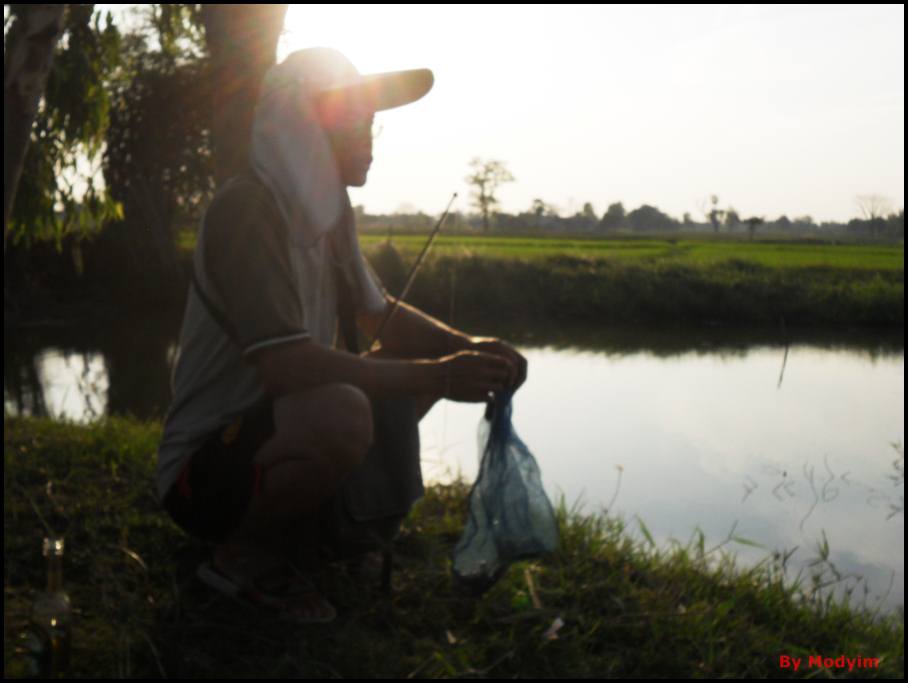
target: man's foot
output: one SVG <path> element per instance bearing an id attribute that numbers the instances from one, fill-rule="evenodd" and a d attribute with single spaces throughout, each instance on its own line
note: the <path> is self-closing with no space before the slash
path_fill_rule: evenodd
<path id="1" fill-rule="evenodd" d="M 213 561 L 199 566 L 198 577 L 208 585 L 226 594 L 256 606 L 276 610 L 284 617 L 300 623 L 324 623 L 332 621 L 336 616 L 336 610 L 316 589 L 313 583 L 306 577 L 293 569 L 286 561 L 258 552 L 239 552 L 235 549 L 222 546 L 216 550 Z"/>
<path id="2" fill-rule="evenodd" d="M 351 575 L 365 581 L 372 582 L 377 582 L 381 580 L 384 567 L 384 561 L 383 554 L 379 551 L 368 551 L 346 562 L 347 569 Z"/>

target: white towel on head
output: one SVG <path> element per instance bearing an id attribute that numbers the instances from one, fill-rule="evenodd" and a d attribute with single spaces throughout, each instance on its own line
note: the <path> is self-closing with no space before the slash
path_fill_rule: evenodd
<path id="1" fill-rule="evenodd" d="M 270 68 L 264 79 L 254 117 L 250 155 L 252 170 L 270 190 L 288 226 L 288 247 L 298 282 L 303 307 L 309 317 L 324 321 L 316 328 L 325 330 L 315 338 L 327 339 L 333 326 L 335 293 L 330 262 L 337 263 L 352 289 L 356 311 L 382 312 L 385 304 L 384 289 L 363 258 L 356 233 L 355 216 L 330 143 L 315 114 L 311 91 L 324 86 L 325 73 L 316 72 L 316 79 L 306 79 L 307 66 L 322 50 L 311 49 L 298 59 L 290 58 Z"/>
<path id="2" fill-rule="evenodd" d="M 311 246 L 327 233 L 335 228 L 349 202 L 331 146 L 316 117 L 305 75 L 300 73 L 300 67 L 289 60 L 270 68 L 264 80 L 253 124 L 251 152 L 252 169 L 271 190 L 290 228 L 292 241 L 300 247 Z"/>

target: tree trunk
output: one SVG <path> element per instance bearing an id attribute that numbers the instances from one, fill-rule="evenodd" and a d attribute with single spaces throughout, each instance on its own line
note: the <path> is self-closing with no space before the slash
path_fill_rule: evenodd
<path id="1" fill-rule="evenodd" d="M 202 6 L 202 17 L 214 76 L 213 91 L 214 118 L 212 124 L 212 136 L 216 184 L 220 185 L 228 178 L 239 172 L 247 164 L 254 110 L 261 82 L 267 69 L 275 63 L 277 42 L 283 26 L 288 4 L 210 4 Z"/>
<path id="2" fill-rule="evenodd" d="M 10 217 L 32 127 L 50 70 L 54 49 L 62 33 L 65 5 L 34 4 L 30 5 L 20 5 L 6 40 L 4 86 L 4 249 L 6 253 Z"/>

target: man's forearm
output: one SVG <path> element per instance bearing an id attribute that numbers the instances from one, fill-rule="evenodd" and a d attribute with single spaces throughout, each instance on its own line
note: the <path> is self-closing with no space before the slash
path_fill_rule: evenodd
<path id="1" fill-rule="evenodd" d="M 451 354 L 468 347 L 469 336 L 432 317 L 416 308 L 401 302 L 382 334 L 381 344 L 383 349 L 399 357 L 416 358 L 431 358 Z"/>
<path id="2" fill-rule="evenodd" d="M 323 384 L 339 382 L 355 385 L 372 398 L 397 395 L 438 393 L 444 388 L 437 362 L 429 360 L 393 360 L 365 358 L 342 351 L 327 348 L 310 341 L 273 348 L 257 362 L 267 391 L 271 396 L 280 396 Z"/>

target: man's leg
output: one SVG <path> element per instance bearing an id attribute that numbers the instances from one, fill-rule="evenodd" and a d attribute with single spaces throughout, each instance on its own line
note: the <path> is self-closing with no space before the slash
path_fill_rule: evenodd
<path id="1" fill-rule="evenodd" d="M 275 433 L 256 453 L 252 462 L 262 465 L 261 495 L 253 495 L 245 516 L 233 537 L 215 551 L 215 561 L 222 568 L 232 567 L 233 572 L 250 578 L 282 565 L 287 551 L 287 539 L 300 540 L 303 535 L 300 519 L 310 518 L 334 494 L 342 481 L 361 461 L 372 442 L 373 431 L 370 401 L 358 388 L 344 384 L 330 384 L 275 399 L 273 409 Z M 320 596 L 315 596 L 302 608 L 311 614 L 322 614 L 331 609 Z"/>
<path id="2" fill-rule="evenodd" d="M 366 395 L 354 386 L 343 384 L 328 384 L 307 391 L 280 397 L 274 401 L 275 434 L 259 450 L 252 461 L 263 466 L 261 495 L 254 495 L 237 535 L 276 541 L 280 534 L 279 527 L 302 516 L 312 514 L 333 495 L 342 481 L 361 461 L 373 441 L 371 407 Z"/>

